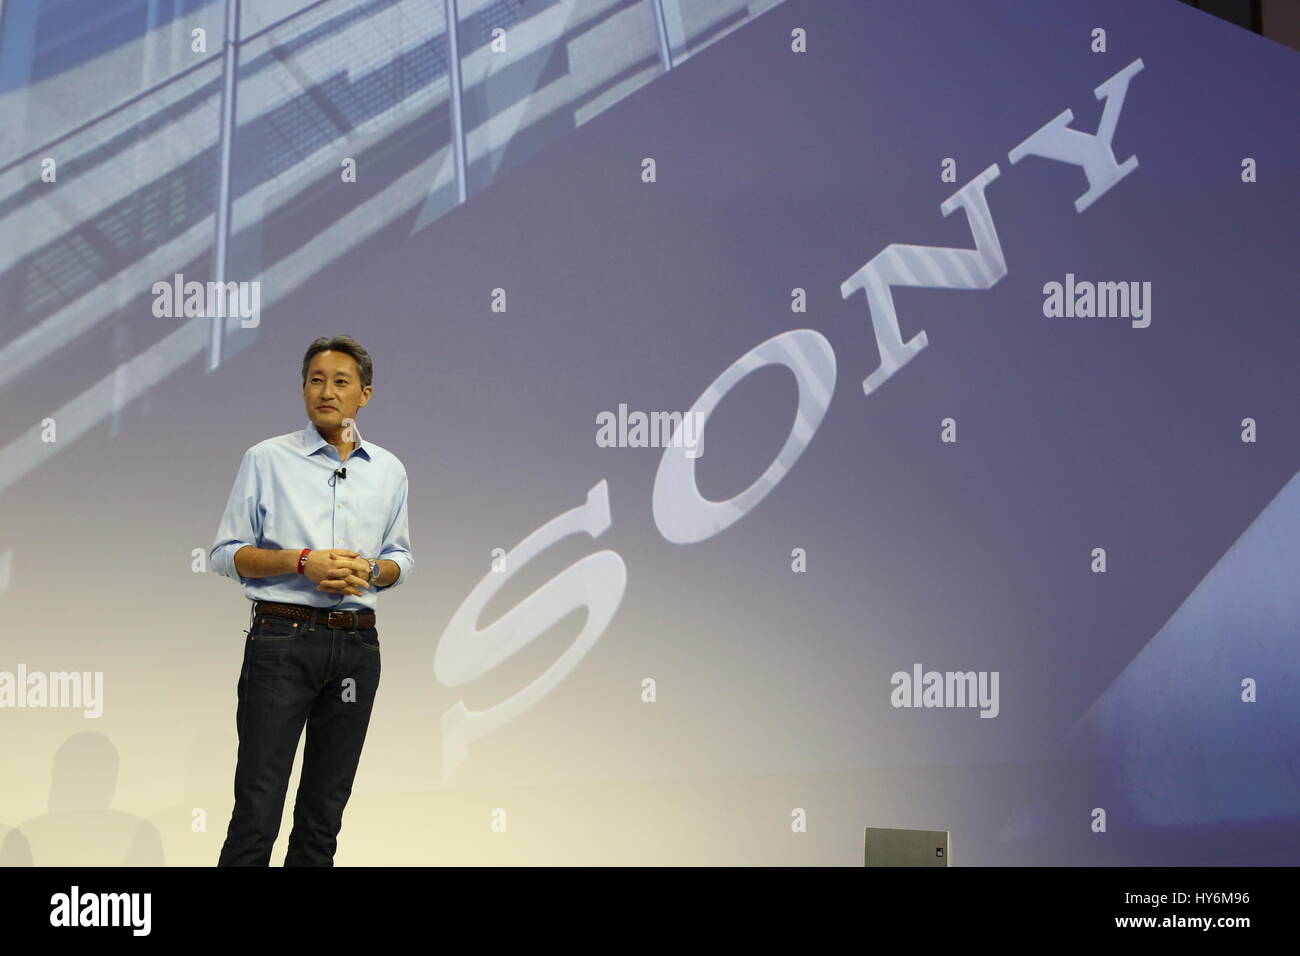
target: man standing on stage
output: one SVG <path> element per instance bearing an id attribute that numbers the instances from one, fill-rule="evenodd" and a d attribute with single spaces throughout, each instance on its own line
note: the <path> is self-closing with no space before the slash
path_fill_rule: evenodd
<path id="1" fill-rule="evenodd" d="M 378 593 L 407 581 L 413 564 L 408 530 L 406 470 L 397 457 L 373 442 L 363 442 L 356 424 L 357 413 L 372 397 L 372 363 L 369 354 L 348 335 L 314 340 L 302 360 L 303 396 L 309 422 L 303 430 L 260 441 L 245 452 L 209 557 L 212 569 L 241 583 L 252 605 L 238 690 L 237 723 L 239 740 L 232 815 L 218 866 L 267 866 L 279 828 L 293 760 L 305 723 L 306 742 L 285 866 L 332 866 L 343 812 L 352 788 L 380 676 L 380 650 L 374 610 Z"/>

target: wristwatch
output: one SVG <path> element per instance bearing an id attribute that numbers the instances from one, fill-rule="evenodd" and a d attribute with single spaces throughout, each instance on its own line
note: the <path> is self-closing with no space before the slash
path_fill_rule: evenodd
<path id="1" fill-rule="evenodd" d="M 370 570 L 369 583 L 376 586 L 382 572 L 377 559 L 367 559 L 370 566 Z"/>

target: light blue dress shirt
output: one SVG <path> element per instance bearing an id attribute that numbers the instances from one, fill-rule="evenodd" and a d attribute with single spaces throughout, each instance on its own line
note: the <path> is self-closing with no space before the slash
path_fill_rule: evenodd
<path id="1" fill-rule="evenodd" d="M 396 456 L 373 442 L 363 442 L 357 433 L 355 446 L 345 462 L 309 420 L 306 429 L 264 440 L 248 449 L 244 454 L 209 557 L 213 571 L 240 581 L 249 600 L 287 603 L 343 610 L 375 609 L 378 591 L 386 591 L 406 581 L 412 568 L 407 511 L 408 483 L 405 468 Z M 235 570 L 233 556 L 243 546 L 266 549 L 349 549 L 368 559 L 390 559 L 400 567 L 399 578 L 386 588 L 366 587 L 360 595 L 324 593 L 303 573 L 246 579 Z M 330 479 L 339 467 L 346 467 L 346 477 Z"/>

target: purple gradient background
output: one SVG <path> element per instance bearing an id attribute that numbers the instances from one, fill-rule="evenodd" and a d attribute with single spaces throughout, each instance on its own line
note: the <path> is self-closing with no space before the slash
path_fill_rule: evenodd
<path id="1" fill-rule="evenodd" d="M 128 407 L 120 436 L 81 439 L 5 494 L 7 546 L 15 549 L 5 658 L 36 668 L 103 669 L 145 754 L 165 749 L 150 721 L 231 726 L 246 603 L 231 581 L 189 572 L 190 549 L 208 548 L 243 449 L 305 423 L 297 365 L 314 336 L 352 333 L 375 357 L 375 396 L 358 420 L 363 434 L 398 454 L 409 472 L 414 578 L 379 603 L 386 676 L 357 788 L 398 790 L 726 778 L 743 795 L 760 775 L 811 775 L 842 842 L 814 859 L 852 861 L 863 825 L 955 827 L 955 862 L 1055 862 L 995 845 L 1033 770 L 1049 779 L 1070 730 L 1300 467 L 1294 374 L 1300 355 L 1294 284 L 1300 204 L 1295 53 L 1171 2 L 1138 17 L 1128 3 L 810 3 L 790 0 L 566 137 L 412 238 L 401 222 L 264 314 L 254 343 L 211 376 L 196 361 L 156 388 L 148 417 Z M 595 447 L 595 415 L 604 409 L 685 410 L 734 359 L 774 334 L 807 326 L 834 345 L 839 376 L 828 415 L 791 473 L 750 515 L 705 543 L 678 547 L 658 535 L 649 510 L 658 451 Z M 486 707 L 527 683 L 572 640 L 581 618 L 570 619 L 463 694 L 435 684 L 432 654 L 450 616 L 486 572 L 493 547 L 509 548 L 606 479 L 614 524 L 598 541 L 571 539 L 516 576 L 488 609 L 494 617 L 585 553 L 612 547 L 628 565 L 628 589 L 613 623 L 572 675 L 539 707 L 478 747 L 458 774 L 439 782 L 438 718 L 455 700 Z M 841 300 L 839 283 L 890 242 L 970 248 L 965 215 L 941 216 L 938 204 L 995 161 L 1002 174 L 986 191 L 1009 271 L 990 291 L 896 290 L 903 339 L 925 329 L 930 345 L 868 399 L 860 382 L 879 364 L 864 297 Z M 700 491 L 714 500 L 740 492 L 777 453 L 794 418 L 794 378 L 767 368 L 732 390 L 708 425 Z M 1115 156 L 1141 165 L 1081 215 L 1071 205 L 1087 186 L 1079 168 L 1032 157 L 1012 167 L 1006 153 L 1066 107 L 1089 133 L 1102 112 L 1092 89 L 1140 56 L 1114 139 Z M 912 667 L 1001 672 L 1001 715 L 891 708 L 889 675 Z M 1070 272 L 1079 279 L 1151 281 L 1154 321 L 1043 318 L 1041 286 Z M 57 381 L 6 390 L 5 420 L 23 424 L 48 414 Z M 802 804 L 797 787 L 731 809 L 749 823 Z M 104 370 L 88 355 L 58 378 L 96 379 Z M 1107 27 L 1110 53 L 1089 52 L 1089 30 Z M 808 30 L 809 54 L 788 53 L 791 28 Z M 1260 182 L 1240 183 L 1241 157 L 1257 158 Z M 1107 548 L 1108 574 L 1089 573 L 1091 548 Z M 940 419 L 957 418 L 959 443 L 939 442 Z M 640 680 L 657 679 L 659 703 L 640 704 Z M 1244 416 L 1259 422 L 1258 444 L 1238 440 Z M 789 312 L 793 287 L 808 289 L 808 313 Z M 807 550 L 808 574 L 790 573 L 793 547 Z M 957 183 L 938 181 L 943 157 L 957 159 Z M 639 181 L 644 156 L 656 158 L 658 183 Z M 508 313 L 489 311 L 493 288 L 507 289 Z M 1149 862 L 1180 861 L 1177 847 Z"/>

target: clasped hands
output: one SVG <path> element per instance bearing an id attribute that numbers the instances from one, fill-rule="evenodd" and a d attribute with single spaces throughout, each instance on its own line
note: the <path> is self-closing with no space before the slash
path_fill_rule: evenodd
<path id="1" fill-rule="evenodd" d="M 335 594 L 361 595 L 361 588 L 369 589 L 370 565 L 358 552 L 344 549 L 324 549 L 310 551 L 302 573 L 317 583 L 317 591 Z"/>

